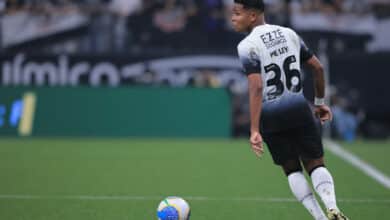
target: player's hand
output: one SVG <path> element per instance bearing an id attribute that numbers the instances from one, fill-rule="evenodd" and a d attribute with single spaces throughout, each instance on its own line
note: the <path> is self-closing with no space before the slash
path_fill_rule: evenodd
<path id="1" fill-rule="evenodd" d="M 256 156 L 260 158 L 264 152 L 263 144 L 263 140 L 261 134 L 258 132 L 252 132 L 251 134 L 250 141 L 251 147 L 254 152 L 256 155 Z"/>
<path id="2" fill-rule="evenodd" d="M 314 112 L 317 118 L 318 117 L 320 120 L 321 124 L 323 124 L 327 121 L 331 121 L 333 119 L 333 115 L 330 108 L 326 105 L 321 105 L 319 106 L 315 106 L 315 112 Z"/>

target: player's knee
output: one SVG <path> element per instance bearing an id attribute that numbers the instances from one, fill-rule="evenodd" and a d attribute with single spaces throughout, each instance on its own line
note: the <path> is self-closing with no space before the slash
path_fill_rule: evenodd
<path id="1" fill-rule="evenodd" d="M 291 160 L 293 161 L 288 161 L 282 165 L 283 170 L 286 176 L 288 176 L 293 173 L 298 172 L 302 172 L 303 170 L 301 165 L 299 161 L 300 160 Z"/>
<path id="2" fill-rule="evenodd" d="M 318 158 L 320 159 L 313 159 L 307 160 L 303 160 L 303 162 L 305 169 L 310 176 L 312 172 L 316 169 L 320 167 L 325 167 L 325 164 L 323 158 Z"/>

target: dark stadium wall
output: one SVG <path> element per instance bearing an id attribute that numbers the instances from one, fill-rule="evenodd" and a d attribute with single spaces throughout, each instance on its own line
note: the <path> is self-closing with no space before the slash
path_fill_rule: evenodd
<path id="1" fill-rule="evenodd" d="M 390 77 L 389 61 L 390 53 L 383 53 L 367 54 L 357 53 L 348 55 L 336 54 L 329 56 L 330 66 L 330 80 L 332 84 L 337 86 L 341 91 L 347 94 L 355 91 L 356 93 L 351 95 L 358 96 L 354 99 L 349 99 L 356 105 L 366 110 L 368 119 L 375 120 L 390 124 L 390 102 L 386 101 L 390 99 L 389 87 Z"/>

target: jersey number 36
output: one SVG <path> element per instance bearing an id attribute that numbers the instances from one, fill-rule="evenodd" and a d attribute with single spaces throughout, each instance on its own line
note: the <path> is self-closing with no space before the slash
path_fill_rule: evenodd
<path id="1" fill-rule="evenodd" d="M 286 77 L 286 88 L 290 91 L 296 93 L 300 92 L 302 88 L 301 77 L 300 71 L 297 69 L 291 69 L 290 66 L 293 63 L 297 62 L 296 57 L 293 55 L 286 58 L 283 63 L 283 71 Z M 283 94 L 285 87 L 281 77 L 282 72 L 281 67 L 274 63 L 271 64 L 264 67 L 266 74 L 273 72 L 275 73 L 274 77 L 266 81 L 266 87 L 275 86 L 275 89 L 267 93 L 268 100 L 275 99 Z"/>

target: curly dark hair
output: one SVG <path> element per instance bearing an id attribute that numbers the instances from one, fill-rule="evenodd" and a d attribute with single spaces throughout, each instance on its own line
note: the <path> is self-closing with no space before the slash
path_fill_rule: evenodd
<path id="1" fill-rule="evenodd" d="M 254 8 L 259 10 L 264 11 L 265 6 L 263 0 L 234 0 L 235 3 L 241 4 L 245 7 L 250 8 Z"/>

